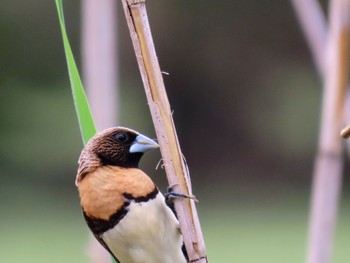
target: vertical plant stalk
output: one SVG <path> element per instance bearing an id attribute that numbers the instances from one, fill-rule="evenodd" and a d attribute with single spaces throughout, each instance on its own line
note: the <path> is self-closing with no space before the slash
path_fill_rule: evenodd
<path id="1" fill-rule="evenodd" d="M 313 206 L 311 215 L 309 239 L 308 262 L 317 262 L 318 258 L 322 258 L 327 252 L 329 257 L 331 256 L 332 244 L 332 240 L 328 240 L 328 252 L 327 249 L 327 245 L 321 238 L 327 239 L 330 235 L 332 239 L 335 224 L 341 180 L 341 168 L 342 158 L 341 153 L 333 157 L 334 159 L 338 158 L 338 160 L 334 160 L 336 176 L 332 179 L 334 180 L 332 189 L 335 189 L 331 192 L 328 191 L 327 182 L 324 178 L 326 186 L 320 186 L 322 181 L 321 176 L 319 180 L 314 179 L 312 202 Z M 316 0 L 292 0 L 301 25 L 309 44 L 317 68 L 321 78 L 324 79 L 326 74 L 324 53 L 327 41 L 326 40 L 322 41 L 324 35 L 328 35 L 327 27 L 323 13 Z M 326 198 L 327 192 L 331 196 L 332 192 L 333 194 L 332 198 L 327 198 L 328 200 L 326 207 L 333 205 L 334 206 L 331 210 L 328 218 L 323 218 L 324 221 L 328 220 L 328 227 L 331 226 L 333 228 L 329 230 L 321 228 L 321 219 L 316 219 L 317 216 L 325 216 L 321 213 L 317 213 L 317 210 L 321 210 L 322 198 Z M 350 108 L 350 94 L 348 90 L 345 104 L 345 118 L 348 122 L 350 118 L 349 112 Z M 321 161 L 321 157 L 316 161 L 320 164 L 315 164 L 315 174 L 318 173 L 316 169 L 320 170 L 319 174 L 323 169 L 321 162 L 325 165 L 325 161 Z M 348 152 L 350 149 L 350 144 L 347 142 Z M 320 188 L 326 193 L 320 194 Z M 320 233 L 327 231 L 329 233 L 323 235 Z M 346 130 L 345 128 L 343 131 L 343 136 L 345 136 Z M 327 170 L 332 171 L 331 166 Z M 332 165 L 331 160 L 328 165 Z M 330 260 L 330 258 L 325 258 L 325 260 Z M 333 193 L 337 193 L 335 197 Z M 314 206 L 320 206 L 317 208 Z M 318 198 L 321 200 L 316 200 Z"/>
<path id="2" fill-rule="evenodd" d="M 313 183 L 312 205 L 308 245 L 308 252 L 307 263 L 329 263 L 331 260 L 331 256 L 333 245 L 333 239 L 342 178 L 342 169 L 343 163 L 341 141 L 339 134 L 343 120 L 343 112 L 344 108 L 346 87 L 348 83 L 349 38 L 350 0 L 332 0 L 330 7 L 330 29 L 326 54 L 326 60 L 327 64 L 324 65 L 324 86 L 323 103 L 321 125 L 321 131 L 319 139 L 319 146 L 317 159 L 315 165 Z"/>
<path id="3" fill-rule="evenodd" d="M 84 84 L 89 98 L 92 113 L 98 130 L 102 130 L 114 126 L 117 121 L 118 89 L 117 81 L 118 77 L 117 71 L 116 46 L 116 33 L 117 35 L 116 21 L 117 13 L 115 0 L 83 0 L 82 5 L 82 60 Z M 111 263 L 111 258 L 109 254 L 91 234 L 88 249 L 88 254 L 92 263 Z"/>
<path id="4" fill-rule="evenodd" d="M 162 75 L 157 58 L 149 24 L 144 0 L 122 0 L 124 10 L 139 67 L 151 113 L 158 139 L 165 169 L 169 184 L 174 191 L 188 195 L 192 195 L 191 183 L 189 173 L 181 152 L 173 120 L 172 115 L 163 80 Z M 194 201 L 188 198 L 186 199 L 176 199 L 174 203 L 190 262 L 195 262 L 204 263 L 208 262 L 202 233 Z"/>
<path id="5" fill-rule="evenodd" d="M 117 13 L 117 3 L 113 0 L 84 0 L 82 3 L 82 41 L 83 79 L 97 128 L 101 130 L 114 126 L 117 121 L 117 108 L 118 86 L 117 43 L 116 45 L 117 31 L 116 21 Z"/>

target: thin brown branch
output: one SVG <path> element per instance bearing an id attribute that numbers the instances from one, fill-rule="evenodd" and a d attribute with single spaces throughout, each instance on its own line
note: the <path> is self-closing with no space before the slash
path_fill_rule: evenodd
<path id="1" fill-rule="evenodd" d="M 318 155 L 315 165 L 313 186 L 312 205 L 310 224 L 308 258 L 308 263 L 329 263 L 331 259 L 331 255 L 333 244 L 333 238 L 336 221 L 338 202 L 340 191 L 343 161 L 342 158 L 341 139 L 338 134 L 342 124 L 346 89 L 348 83 L 349 35 L 350 0 L 332 0 L 330 8 L 330 29 L 327 49 L 325 58 L 327 62 L 324 67 L 324 89 L 321 128 Z"/>
<path id="2" fill-rule="evenodd" d="M 122 0 L 124 10 L 139 67 L 151 113 L 157 135 L 166 172 L 169 184 L 175 192 L 179 192 L 188 195 L 192 195 L 191 183 L 186 164 L 183 159 L 176 132 L 169 103 L 166 92 L 161 71 L 159 66 L 149 24 L 144 0 Z M 184 240 L 185 245 L 189 256 L 190 262 L 196 262 L 203 263 L 208 262 L 202 233 L 194 201 L 188 197 L 187 199 L 175 199 L 175 206 Z"/>

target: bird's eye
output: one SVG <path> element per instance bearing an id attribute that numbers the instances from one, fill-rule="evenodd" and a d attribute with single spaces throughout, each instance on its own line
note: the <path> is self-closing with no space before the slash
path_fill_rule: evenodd
<path id="1" fill-rule="evenodd" d="M 126 142 L 128 139 L 127 133 L 126 135 L 124 132 L 120 132 L 118 133 L 117 133 L 115 137 L 116 137 L 116 139 L 120 142 Z"/>

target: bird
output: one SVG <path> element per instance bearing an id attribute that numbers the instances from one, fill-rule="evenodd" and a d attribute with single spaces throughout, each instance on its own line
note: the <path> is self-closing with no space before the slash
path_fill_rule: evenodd
<path id="1" fill-rule="evenodd" d="M 148 175 L 138 168 L 139 162 L 144 153 L 160 147 L 155 141 L 144 135 L 131 129 L 123 127 L 113 127 L 98 133 L 87 142 L 80 155 L 78 163 L 78 169 L 75 183 L 78 188 L 83 215 L 88 227 L 99 242 L 112 256 L 118 263 L 188 263 L 187 255 L 177 217 L 167 203 L 165 198 L 156 185 Z"/>

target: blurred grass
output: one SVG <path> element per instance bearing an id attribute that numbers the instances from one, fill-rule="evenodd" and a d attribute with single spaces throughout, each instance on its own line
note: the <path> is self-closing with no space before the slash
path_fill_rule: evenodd
<path id="1" fill-rule="evenodd" d="M 225 211 L 219 211 L 215 208 L 208 208 L 207 212 L 216 213 L 209 216 L 201 217 L 207 244 L 209 259 L 213 262 L 277 262 L 292 263 L 305 261 L 306 243 L 306 239 L 308 216 L 307 206 L 309 200 L 298 200 L 299 204 L 287 202 L 284 203 L 283 200 L 277 200 L 269 205 L 256 207 L 260 200 L 256 200 L 256 204 L 245 204 L 248 206 L 237 208 L 231 211 L 227 206 Z M 336 239 L 336 247 L 334 253 L 334 263 L 341 263 L 349 262 L 350 256 L 347 246 L 350 241 L 350 224 L 348 219 L 350 215 L 350 209 L 342 209 L 340 216 L 338 229 Z M 229 261 L 226 260 L 230 257 Z"/>
<path id="2" fill-rule="evenodd" d="M 308 212 L 308 201 L 306 195 L 296 193 L 298 197 L 294 200 L 278 194 L 272 198 L 251 197 L 242 202 L 243 195 L 239 198 L 233 198 L 230 204 L 220 201 L 205 201 L 205 194 L 199 204 L 199 210 L 202 226 L 205 236 L 210 262 L 282 262 L 287 263 L 304 262 Z M 0 257 L 0 262 L 20 263 L 18 262 L 52 263 L 71 262 L 78 263 L 88 262 L 85 249 L 88 232 L 82 217 L 77 194 L 72 183 L 68 186 L 46 187 L 35 182 L 18 182 L 1 186 Z M 348 245 L 350 241 L 350 210 L 348 206 L 342 205 L 336 239 L 336 246 L 333 263 L 349 263 L 350 256 Z"/>

